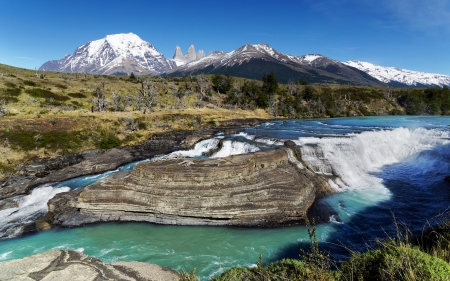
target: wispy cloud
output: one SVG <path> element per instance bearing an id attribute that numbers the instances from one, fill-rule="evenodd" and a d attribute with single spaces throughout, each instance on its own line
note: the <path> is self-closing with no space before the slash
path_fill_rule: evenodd
<path id="1" fill-rule="evenodd" d="M 416 29 L 443 28 L 450 30 L 450 1 L 446 0 L 435 0 L 431 1 L 415 0 L 410 0 L 406 1 L 400 0 L 384 0 L 384 5 L 392 14 L 392 16 Z"/>
<path id="2" fill-rule="evenodd" d="M 15 56 L 17 57 L 13 57 L 19 59 L 34 60 L 34 58 L 21 56 Z"/>

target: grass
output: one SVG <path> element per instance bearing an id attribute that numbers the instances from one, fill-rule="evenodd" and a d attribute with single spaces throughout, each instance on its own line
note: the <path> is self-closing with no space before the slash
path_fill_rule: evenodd
<path id="1" fill-rule="evenodd" d="M 310 226 L 307 220 L 307 226 L 311 241 L 310 249 L 306 251 L 301 250 L 300 260 L 285 259 L 262 266 L 262 256 L 255 268 L 235 267 L 227 270 L 218 277 L 213 278 L 214 281 L 239 281 L 243 280 L 260 281 L 278 280 L 315 281 L 380 281 L 446 281 L 450 280 L 450 261 L 449 257 L 450 243 L 450 220 L 446 219 L 441 221 L 437 226 L 431 227 L 420 235 L 415 237 L 411 236 L 409 231 L 402 232 L 397 228 L 397 237 L 388 237 L 385 241 L 378 240 L 378 247 L 364 252 L 353 252 L 351 257 L 339 266 L 332 262 L 328 254 L 320 250 L 315 235 L 315 225 Z M 337 268 L 332 270 L 332 264 Z"/>

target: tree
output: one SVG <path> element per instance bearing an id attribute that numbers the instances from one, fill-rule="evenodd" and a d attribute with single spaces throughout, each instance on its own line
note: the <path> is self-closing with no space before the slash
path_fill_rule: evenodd
<path id="1" fill-rule="evenodd" d="M 203 98 L 206 94 L 207 94 L 210 88 L 210 85 L 208 81 L 204 75 L 203 74 L 199 74 L 201 75 L 198 75 L 196 81 L 197 79 L 197 86 L 200 91 L 200 92 Z"/>
<path id="2" fill-rule="evenodd" d="M 217 91 L 218 94 L 222 93 L 226 93 L 231 89 L 233 81 L 232 77 L 227 73 L 226 75 L 216 74 L 212 77 L 211 81 L 213 85 L 214 90 Z"/>
<path id="3" fill-rule="evenodd" d="M 268 95 L 272 95 L 276 93 L 278 89 L 278 82 L 273 72 L 272 74 L 264 75 L 263 78 L 263 85 L 262 90 L 266 92 Z"/>
<path id="4" fill-rule="evenodd" d="M 278 82 L 273 72 L 272 74 L 264 75 L 263 78 L 263 82 L 262 91 L 267 95 L 268 99 L 268 104 L 272 112 L 272 113 L 275 117 L 278 115 L 276 103 L 276 94 L 278 90 Z"/>

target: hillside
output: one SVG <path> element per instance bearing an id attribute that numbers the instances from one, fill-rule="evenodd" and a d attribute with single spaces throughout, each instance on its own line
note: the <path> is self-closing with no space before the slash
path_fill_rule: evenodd
<path id="1" fill-rule="evenodd" d="M 0 168 L 2 175 L 14 172 L 14 167 L 30 159 L 74 154 L 90 149 L 103 149 L 140 143 L 151 137 L 154 133 L 182 130 L 193 130 L 204 127 L 215 127 L 229 120 L 285 118 L 302 118 L 402 114 L 450 114 L 449 87 L 429 89 L 405 89 L 384 87 L 354 86 L 310 86 L 303 82 L 284 84 L 279 84 L 273 75 L 263 74 L 263 81 L 252 80 L 224 75 L 204 75 L 184 77 L 126 76 L 120 77 L 35 71 L 0 65 L 0 131 L 1 153 Z"/>

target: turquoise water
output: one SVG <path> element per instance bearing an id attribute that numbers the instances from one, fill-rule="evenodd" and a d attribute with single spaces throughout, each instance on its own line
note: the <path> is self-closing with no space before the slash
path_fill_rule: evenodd
<path id="1" fill-rule="evenodd" d="M 331 223 L 318 225 L 318 237 L 322 248 L 330 251 L 333 257 L 339 260 L 348 256 L 348 251 L 343 246 L 362 251 L 377 237 L 385 237 L 385 233 L 392 233 L 393 213 L 398 221 L 404 222 L 414 231 L 420 231 L 426 222 L 450 207 L 450 186 L 442 179 L 450 174 L 450 117 L 364 117 L 315 120 L 310 121 L 296 120 L 270 122 L 245 131 L 239 135 L 219 136 L 230 144 L 222 149 L 221 155 L 240 153 L 277 146 L 286 139 L 291 139 L 305 147 L 321 148 L 321 154 L 313 153 L 305 155 L 318 171 L 327 171 L 323 167 L 330 166 L 344 183 L 335 183 L 340 192 L 323 200 L 335 209 L 338 215 L 334 216 Z M 55 229 L 22 237 L 0 241 L 0 260 L 10 260 L 53 249 L 70 249 L 80 251 L 108 262 L 137 260 L 154 263 L 180 270 L 191 270 L 195 267 L 204 281 L 233 266 L 254 266 L 258 260 L 258 254 L 262 253 L 264 262 L 285 258 L 298 258 L 301 248 L 307 248 L 309 239 L 305 227 L 301 226 L 270 229 L 215 227 L 165 226 L 142 223 L 107 223 L 71 229 Z M 86 177 L 59 184 L 53 188 L 76 188 L 86 183 Z M 214 142 L 206 141 L 196 150 L 203 150 Z M 188 154 L 195 155 L 195 149 Z"/>

